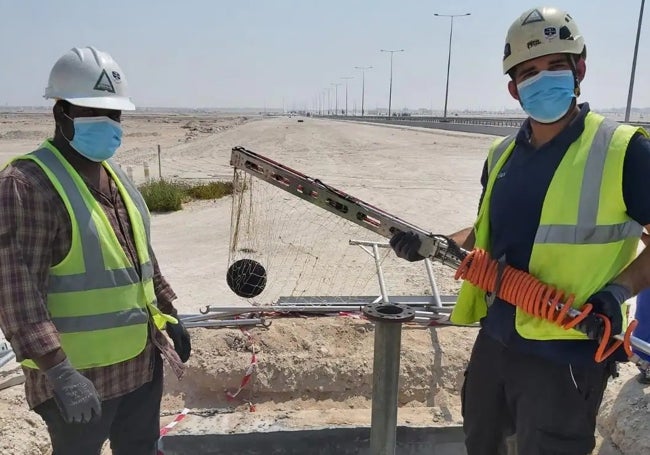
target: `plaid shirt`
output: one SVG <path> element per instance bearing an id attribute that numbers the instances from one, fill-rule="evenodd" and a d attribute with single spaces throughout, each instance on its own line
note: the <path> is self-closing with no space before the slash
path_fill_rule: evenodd
<path id="1" fill-rule="evenodd" d="M 18 360 L 39 357 L 60 347 L 59 335 L 49 315 L 46 300 L 49 269 L 65 257 L 71 246 L 72 225 L 66 207 L 47 176 L 34 161 L 19 159 L 0 172 L 0 327 L 11 344 Z M 92 381 L 103 401 L 129 393 L 152 379 L 154 355 L 157 349 L 162 352 L 179 378 L 182 374 L 182 363 L 166 337 L 150 322 L 148 342 L 140 354 L 130 360 L 109 366 L 86 369 L 81 372 Z M 139 264 L 128 213 L 116 186 L 111 179 L 111 195 L 106 195 L 88 185 L 93 195 L 102 207 L 122 247 L 133 264 Z M 32 409 L 53 396 L 44 374 L 38 369 L 23 368 L 26 377 L 25 388 L 27 402 Z M 154 268 L 154 288 L 160 310 L 168 314 L 176 314 L 172 302 L 177 297 L 161 274 L 157 261 L 152 257 Z"/>

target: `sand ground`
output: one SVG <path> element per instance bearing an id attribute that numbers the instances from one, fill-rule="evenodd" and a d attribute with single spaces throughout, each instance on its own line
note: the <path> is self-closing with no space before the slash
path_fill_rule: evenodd
<path id="1" fill-rule="evenodd" d="M 203 180 L 233 178 L 229 160 L 232 146 L 241 145 L 327 183 L 434 232 L 451 233 L 472 223 L 480 191 L 479 178 L 485 153 L 493 137 L 482 135 L 366 125 L 309 119 L 299 124 L 295 118 L 243 118 L 239 117 L 137 114 L 124 117 L 125 139 L 116 159 L 124 168 L 131 168 L 135 182 L 143 183 L 145 162 L 152 177 L 158 177 L 157 145 L 162 146 L 160 168 L 163 178 Z M 250 338 L 237 329 L 192 329 L 194 352 L 185 378 L 179 382 L 167 371 L 162 422 L 166 423 L 185 406 L 195 411 L 173 430 L 182 433 L 200 425 L 201 415 L 225 411 L 230 431 L 249 431 L 252 427 L 249 403 L 255 405 L 256 415 L 281 422 L 292 415 L 301 415 L 302 425 L 369 424 L 374 325 L 362 319 L 338 317 L 276 319 L 268 329 L 252 328 Z M 153 245 L 163 272 L 179 295 L 177 306 L 181 313 L 196 313 L 204 305 L 233 306 L 250 304 L 230 291 L 225 280 L 228 258 L 231 202 L 227 199 L 189 203 L 179 212 L 152 216 Z M 459 390 L 476 329 L 455 327 L 431 328 L 408 324 L 403 330 L 398 420 L 408 425 L 455 424 L 461 423 Z M 634 382 L 635 368 L 625 364 L 619 378 L 612 380 L 600 411 L 598 454 L 650 454 L 649 390 Z M 28 411 L 19 385 L 0 391 L 0 453 L 10 455 L 49 454 L 46 431 L 38 416 Z M 0 115 L 0 162 L 31 150 L 52 133 L 53 125 L 48 115 Z M 420 295 L 428 291 L 425 271 L 388 258 L 385 263 L 389 293 Z M 225 391 L 236 389 L 250 363 L 252 349 L 258 355 L 258 366 L 252 382 L 235 401 L 226 399 Z M 451 268 L 433 267 L 441 292 L 448 295 L 458 290 Z M 317 243 L 324 233 L 314 229 L 304 235 Z M 357 273 L 375 274 L 370 260 Z"/>

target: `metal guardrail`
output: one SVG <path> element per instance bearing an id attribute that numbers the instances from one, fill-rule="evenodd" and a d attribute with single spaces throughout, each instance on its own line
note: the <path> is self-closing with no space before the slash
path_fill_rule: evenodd
<path id="1" fill-rule="evenodd" d="M 15 357 L 15 355 L 8 342 L 4 340 L 0 340 L 0 368 L 3 366 Z"/>
<path id="2" fill-rule="evenodd" d="M 477 125 L 495 127 L 519 128 L 525 119 L 524 117 L 485 117 L 477 116 L 465 117 L 455 116 L 449 117 L 423 116 L 390 116 L 347 116 L 326 115 L 315 117 L 322 118 L 341 120 L 366 121 L 399 125 L 408 123 L 412 126 L 415 124 L 421 124 L 424 128 L 429 124 L 446 124 Z M 650 122 L 625 122 L 629 124 L 650 129 Z"/>

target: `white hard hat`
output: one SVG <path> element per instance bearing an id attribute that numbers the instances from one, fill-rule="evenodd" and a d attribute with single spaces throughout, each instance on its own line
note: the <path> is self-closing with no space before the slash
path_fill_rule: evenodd
<path id="1" fill-rule="evenodd" d="M 62 99 L 78 106 L 117 110 L 134 110 L 135 106 L 129 98 L 127 80 L 120 67 L 108 53 L 100 51 L 93 47 L 72 49 L 58 59 L 51 70 L 44 97 L 50 99 Z"/>
<path id="2" fill-rule="evenodd" d="M 572 17 L 565 11 L 551 7 L 539 7 L 530 9 L 523 13 L 509 28 L 506 39 L 503 58 L 503 71 L 505 75 L 517 65 L 528 60 L 543 56 L 557 53 L 582 54 L 585 50 L 584 39 Z"/>

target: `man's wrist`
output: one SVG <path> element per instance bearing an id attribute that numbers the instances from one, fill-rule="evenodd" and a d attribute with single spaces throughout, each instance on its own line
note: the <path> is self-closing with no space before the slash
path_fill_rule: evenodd
<path id="1" fill-rule="evenodd" d="M 619 303 L 622 304 L 626 301 L 634 296 L 633 289 L 632 291 L 631 287 L 621 282 L 615 282 L 608 283 L 604 289 L 613 294 Z"/>
<path id="2" fill-rule="evenodd" d="M 67 358 L 64 352 L 61 348 L 57 349 L 37 358 L 33 358 L 34 361 L 41 371 L 45 371 L 61 363 L 67 359 Z"/>

